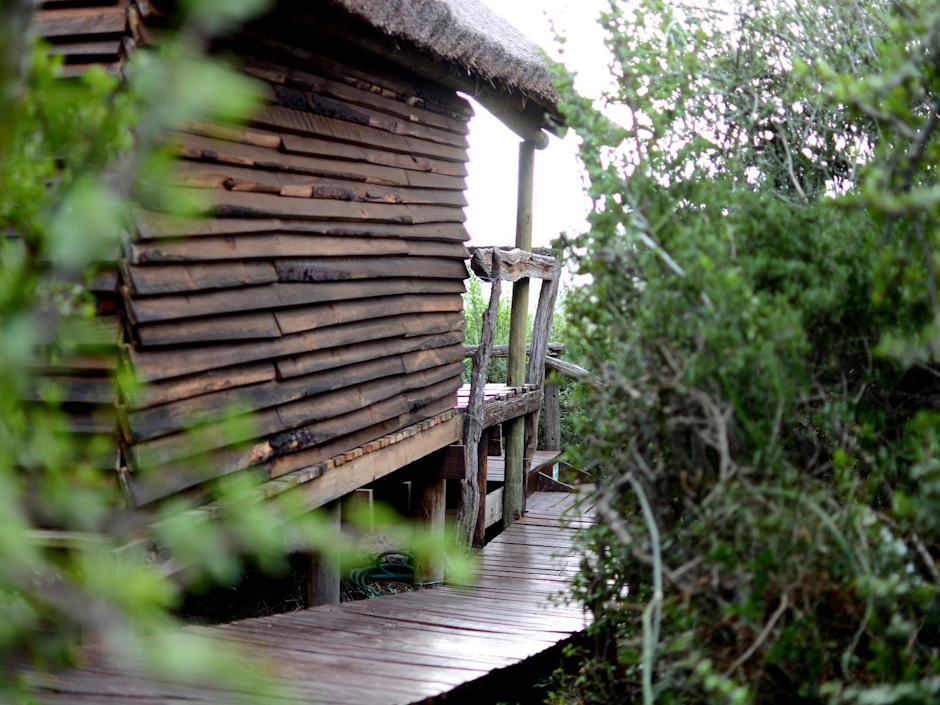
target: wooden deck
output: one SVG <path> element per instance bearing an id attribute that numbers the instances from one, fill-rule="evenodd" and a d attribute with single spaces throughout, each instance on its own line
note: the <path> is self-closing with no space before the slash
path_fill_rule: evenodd
<path id="1" fill-rule="evenodd" d="M 562 451 L 548 451 L 540 450 L 535 452 L 531 460 L 529 471 L 530 473 L 548 466 L 549 470 L 555 460 L 560 457 Z M 504 482 L 505 476 L 505 456 L 493 456 L 488 459 L 487 477 L 488 481 L 495 482 Z"/>
<path id="2" fill-rule="evenodd" d="M 578 527 L 590 525 L 594 511 L 571 493 L 537 493 L 529 498 L 527 516 L 488 544 L 480 553 L 478 574 L 471 584 L 455 585 L 248 620 L 217 627 L 191 628 L 243 648 L 259 660 L 275 664 L 280 684 L 287 687 L 286 703 L 401 705 L 423 702 L 472 683 L 496 670 L 513 666 L 560 643 L 587 626 L 581 609 L 553 604 L 550 597 L 560 592 L 577 567 L 572 541 Z M 192 686 L 174 686 L 133 676 L 92 656 L 84 669 L 44 683 L 39 702 L 60 705 L 205 702 L 243 703 L 258 702 L 251 693 L 229 691 L 222 684 L 209 691 Z"/>

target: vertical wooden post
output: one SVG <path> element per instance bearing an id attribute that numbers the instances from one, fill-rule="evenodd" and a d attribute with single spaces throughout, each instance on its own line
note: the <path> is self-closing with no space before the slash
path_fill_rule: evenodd
<path id="1" fill-rule="evenodd" d="M 508 527 L 524 513 L 526 472 L 525 463 L 525 418 L 518 418 L 508 421 L 506 427 L 506 447 L 505 480 L 503 495 L 503 528 Z M 529 279 L 521 279 L 513 284 L 507 381 L 508 386 L 519 387 L 525 383 L 526 367 L 526 344 L 528 320 Z M 531 252 L 534 180 L 534 163 L 535 145 L 527 140 L 520 144 L 517 207 L 516 238 L 515 247 Z"/>
<path id="2" fill-rule="evenodd" d="M 501 289 L 501 262 L 499 250 L 494 247 L 492 257 L 494 277 L 492 281 L 489 306 L 484 314 L 480 343 L 473 357 L 471 375 L 470 396 L 465 414 L 464 439 L 464 478 L 461 482 L 461 488 L 456 530 L 458 542 L 468 548 L 474 544 L 479 514 L 485 515 L 485 498 L 486 486 L 485 469 L 481 488 L 478 473 L 478 449 L 487 445 L 482 442 L 483 432 L 483 406 L 487 371 L 494 337 Z M 484 499 L 481 513 L 480 491 Z"/>
<path id="3" fill-rule="evenodd" d="M 543 402 L 544 414 L 544 450 L 557 451 L 561 450 L 560 427 L 560 403 L 559 386 L 557 382 L 547 382 L 544 387 L 544 398 Z"/>
<path id="4" fill-rule="evenodd" d="M 477 518 L 472 544 L 473 548 L 483 548 L 485 541 L 486 519 L 488 456 L 488 448 L 486 443 L 480 443 L 477 450 L 477 464 L 476 468 L 479 497 L 479 505 L 477 513 Z"/>
<path id="5" fill-rule="evenodd" d="M 526 383 L 538 387 L 543 387 L 545 376 L 545 363 L 553 322 L 554 308 L 560 284 L 560 269 L 556 269 L 552 279 L 541 281 L 539 301 L 533 328 L 533 337 L 526 379 Z M 526 417 L 526 430 L 525 453 L 526 459 L 533 458 L 538 438 L 539 411 L 537 410 Z"/>
<path id="6" fill-rule="evenodd" d="M 523 278 L 513 283 L 508 360 L 507 383 L 511 386 L 520 386 L 525 383 L 526 369 L 526 346 L 528 319 L 529 278 Z M 517 202 L 517 215 L 515 247 L 525 251 L 532 251 L 533 190 L 534 184 L 534 146 L 528 142 L 522 142 L 520 146 L 519 159 L 519 178 Z"/>
<path id="7" fill-rule="evenodd" d="M 340 603 L 341 580 L 340 565 L 336 559 L 322 555 L 311 555 L 307 565 L 306 588 L 306 607 L 313 607 Z M 319 510 L 326 513 L 334 530 L 338 535 L 341 530 L 341 500 L 336 500 L 326 505 Z"/>
<path id="8" fill-rule="evenodd" d="M 418 491 L 416 510 L 416 519 L 427 526 L 428 530 L 442 536 L 445 530 L 446 492 L 446 480 L 441 479 L 422 483 L 414 487 Z M 415 571 L 415 584 L 420 585 L 427 585 L 443 583 L 444 577 L 444 566 L 441 556 L 430 559 L 420 559 L 416 562 Z"/>

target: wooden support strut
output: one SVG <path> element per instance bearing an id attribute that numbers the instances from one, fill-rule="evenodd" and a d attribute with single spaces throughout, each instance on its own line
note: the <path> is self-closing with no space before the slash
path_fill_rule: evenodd
<path id="1" fill-rule="evenodd" d="M 514 418 L 506 424 L 506 454 L 502 525 L 505 530 L 524 514 L 525 492 L 525 418 Z M 510 330 L 509 353 L 507 368 L 507 385 L 520 388 L 525 381 L 527 323 L 528 317 L 529 279 L 523 278 L 513 284 Z M 535 146 L 529 141 L 520 143 L 516 233 L 516 249 L 531 251 L 532 243 L 532 230 Z M 499 271 L 495 263 L 492 270 Z"/>
<path id="2" fill-rule="evenodd" d="M 533 339 L 526 380 L 527 384 L 535 385 L 540 388 L 543 386 L 545 377 L 545 363 L 553 321 L 554 308 L 559 286 L 560 270 L 556 270 L 555 278 L 548 280 L 544 280 L 541 286 L 539 302 L 533 328 Z M 538 436 L 539 410 L 526 416 L 526 458 L 533 457 L 536 449 Z"/>
<path id="3" fill-rule="evenodd" d="M 417 521 L 425 526 L 428 531 L 439 537 L 443 535 L 445 529 L 446 495 L 446 480 L 428 477 L 422 482 L 416 482 L 415 487 L 417 497 L 416 514 Z M 415 584 L 421 586 L 440 584 L 444 581 L 444 566 L 441 556 L 418 556 L 415 567 Z"/>
<path id="4" fill-rule="evenodd" d="M 471 546 L 478 534 L 478 516 L 481 512 L 481 500 L 480 475 L 482 475 L 482 498 L 485 505 L 486 482 L 485 477 L 485 452 L 482 461 L 478 458 L 484 426 L 483 421 L 484 391 L 488 366 L 495 330 L 498 306 L 501 292 L 501 284 L 498 279 L 493 281 L 488 307 L 484 315 L 480 344 L 473 358 L 470 395 L 465 416 L 464 443 L 465 463 L 465 477 L 461 484 L 461 492 L 457 523 L 457 535 L 460 545 Z M 494 253 L 494 260 L 498 265 L 500 253 Z"/>
<path id="5" fill-rule="evenodd" d="M 320 554 L 309 556 L 307 568 L 306 589 L 306 604 L 307 608 L 340 603 L 341 579 L 339 562 L 333 557 Z M 338 534 L 341 530 L 341 500 L 334 500 L 319 510 L 325 513 L 333 530 Z"/>

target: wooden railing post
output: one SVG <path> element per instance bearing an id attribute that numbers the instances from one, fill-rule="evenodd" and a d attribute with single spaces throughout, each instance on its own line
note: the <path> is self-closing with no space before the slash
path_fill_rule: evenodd
<path id="1" fill-rule="evenodd" d="M 554 278 L 542 281 L 538 306 L 533 329 L 533 338 L 526 380 L 527 384 L 543 387 L 545 377 L 545 363 L 553 322 L 554 308 L 560 284 L 560 269 L 556 269 Z M 526 417 L 526 448 L 525 457 L 530 458 L 534 456 L 538 438 L 539 411 L 537 410 Z"/>
<path id="2" fill-rule="evenodd" d="M 484 441 L 479 444 L 477 451 L 477 463 L 476 467 L 479 502 L 477 513 L 477 520 L 472 541 L 472 547 L 478 549 L 483 548 L 485 541 L 486 521 L 488 458 L 488 443 Z"/>
<path id="3" fill-rule="evenodd" d="M 561 451 L 561 439 L 560 422 L 561 418 L 559 384 L 555 381 L 550 381 L 544 385 L 544 398 L 543 402 L 544 414 L 544 436 L 543 440 L 544 450 Z"/>
<path id="4" fill-rule="evenodd" d="M 508 527 L 524 513 L 526 472 L 525 463 L 525 418 L 516 418 L 506 424 L 506 447 L 505 480 L 503 496 L 503 528 Z M 520 387 L 525 383 L 526 367 L 526 343 L 528 320 L 529 281 L 524 277 L 513 284 L 507 380 L 509 386 Z M 527 141 L 520 143 L 517 206 L 516 238 L 515 247 L 521 250 L 532 251 L 532 231 L 535 145 Z"/>
<path id="5" fill-rule="evenodd" d="M 478 543 L 482 546 L 483 539 L 478 527 L 480 514 L 485 516 L 486 492 L 486 445 L 482 444 L 484 403 L 486 378 L 494 336 L 501 289 L 499 274 L 500 254 L 494 250 L 493 261 L 497 274 L 493 280 L 488 308 L 484 314 L 480 344 L 473 357 L 471 375 L 470 396 L 465 416 L 464 439 L 464 468 L 465 476 L 461 483 L 461 489 L 457 520 L 457 537 L 462 546 L 470 547 Z M 482 462 L 480 462 L 478 449 L 484 448 Z"/>

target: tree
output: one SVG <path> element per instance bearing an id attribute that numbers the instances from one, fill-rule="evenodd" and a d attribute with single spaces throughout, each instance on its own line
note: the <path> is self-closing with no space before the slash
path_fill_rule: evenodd
<path id="1" fill-rule="evenodd" d="M 585 441 L 578 460 L 598 477 L 598 528 L 588 534 L 576 596 L 593 610 L 595 644 L 581 681 L 586 702 L 739 703 L 927 703 L 936 701 L 940 623 L 940 468 L 937 464 L 940 388 L 934 340 L 940 315 L 936 302 L 937 186 L 940 4 L 930 1 L 825 3 L 814 0 L 727 3 L 719 7 L 683 0 L 649 0 L 637 3 L 613 2 L 603 19 L 617 85 L 600 108 L 629 118 L 623 127 L 604 119 L 589 102 L 570 98 L 565 116 L 583 139 L 581 153 L 594 206 L 589 234 L 564 242 L 570 261 L 592 281 L 570 295 L 571 324 L 582 341 L 588 367 L 603 371 L 606 388 L 583 390 Z"/>

